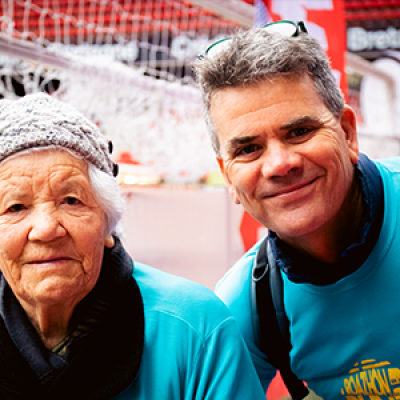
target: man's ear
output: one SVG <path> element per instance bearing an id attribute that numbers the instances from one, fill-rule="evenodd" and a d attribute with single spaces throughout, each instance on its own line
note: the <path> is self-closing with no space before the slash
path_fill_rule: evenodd
<path id="1" fill-rule="evenodd" d="M 342 114 L 340 118 L 340 123 L 343 130 L 346 136 L 346 140 L 348 147 L 350 158 L 353 164 L 357 164 L 359 157 L 359 149 L 357 133 L 356 117 L 354 112 L 352 108 L 346 104 L 343 109 Z"/>
<path id="2" fill-rule="evenodd" d="M 104 245 L 106 248 L 110 248 L 110 249 L 114 247 L 115 243 L 115 241 L 112 235 L 110 235 L 105 238 Z"/>
<path id="3" fill-rule="evenodd" d="M 218 163 L 220 170 L 224 178 L 226 186 L 231 196 L 231 197 L 235 204 L 240 204 L 240 200 L 238 198 L 236 194 L 236 191 L 233 186 L 231 181 L 230 180 L 228 175 L 225 170 L 223 161 L 222 159 L 217 157 L 216 159 Z"/>

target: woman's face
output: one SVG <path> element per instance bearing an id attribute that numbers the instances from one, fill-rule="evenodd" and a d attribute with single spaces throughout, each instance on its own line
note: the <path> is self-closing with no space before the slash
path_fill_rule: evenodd
<path id="1" fill-rule="evenodd" d="M 64 303 L 74 306 L 92 290 L 99 276 L 102 262 L 104 247 L 110 241 L 106 237 L 106 221 L 104 213 L 97 202 L 91 185 L 86 163 L 61 150 L 48 150 L 19 156 L 0 163 L 0 268 L 11 288 L 22 305 L 48 304 L 49 306 Z"/>

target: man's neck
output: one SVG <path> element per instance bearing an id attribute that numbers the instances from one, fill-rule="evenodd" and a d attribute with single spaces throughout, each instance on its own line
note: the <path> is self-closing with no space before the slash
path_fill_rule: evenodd
<path id="1" fill-rule="evenodd" d="M 286 243 L 300 252 L 304 253 L 321 262 L 329 264 L 333 264 L 338 261 L 343 252 L 354 240 L 359 233 L 362 221 L 362 217 L 364 209 L 363 196 L 360 185 L 355 178 L 343 204 L 339 212 L 335 216 L 335 218 L 319 229 L 307 235 L 291 240 L 281 239 Z"/>

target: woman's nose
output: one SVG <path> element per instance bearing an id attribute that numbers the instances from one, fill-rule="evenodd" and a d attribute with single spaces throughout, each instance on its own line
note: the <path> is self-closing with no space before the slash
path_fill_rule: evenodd
<path id="1" fill-rule="evenodd" d="M 29 240 L 36 241 L 50 241 L 56 238 L 61 237 L 65 235 L 66 231 L 62 224 L 60 222 L 56 210 L 35 210 L 31 216 L 31 223 L 30 230 L 28 236 Z"/>

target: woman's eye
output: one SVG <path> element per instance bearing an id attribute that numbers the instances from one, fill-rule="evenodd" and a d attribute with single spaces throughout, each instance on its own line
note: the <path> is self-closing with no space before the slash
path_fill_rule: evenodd
<path id="1" fill-rule="evenodd" d="M 81 201 L 74 197 L 70 196 L 69 196 L 64 199 L 64 203 L 68 205 L 77 205 L 81 204 Z"/>
<path id="2" fill-rule="evenodd" d="M 14 213 L 22 211 L 26 207 L 22 204 L 15 204 L 11 206 L 6 210 L 9 212 Z"/>

